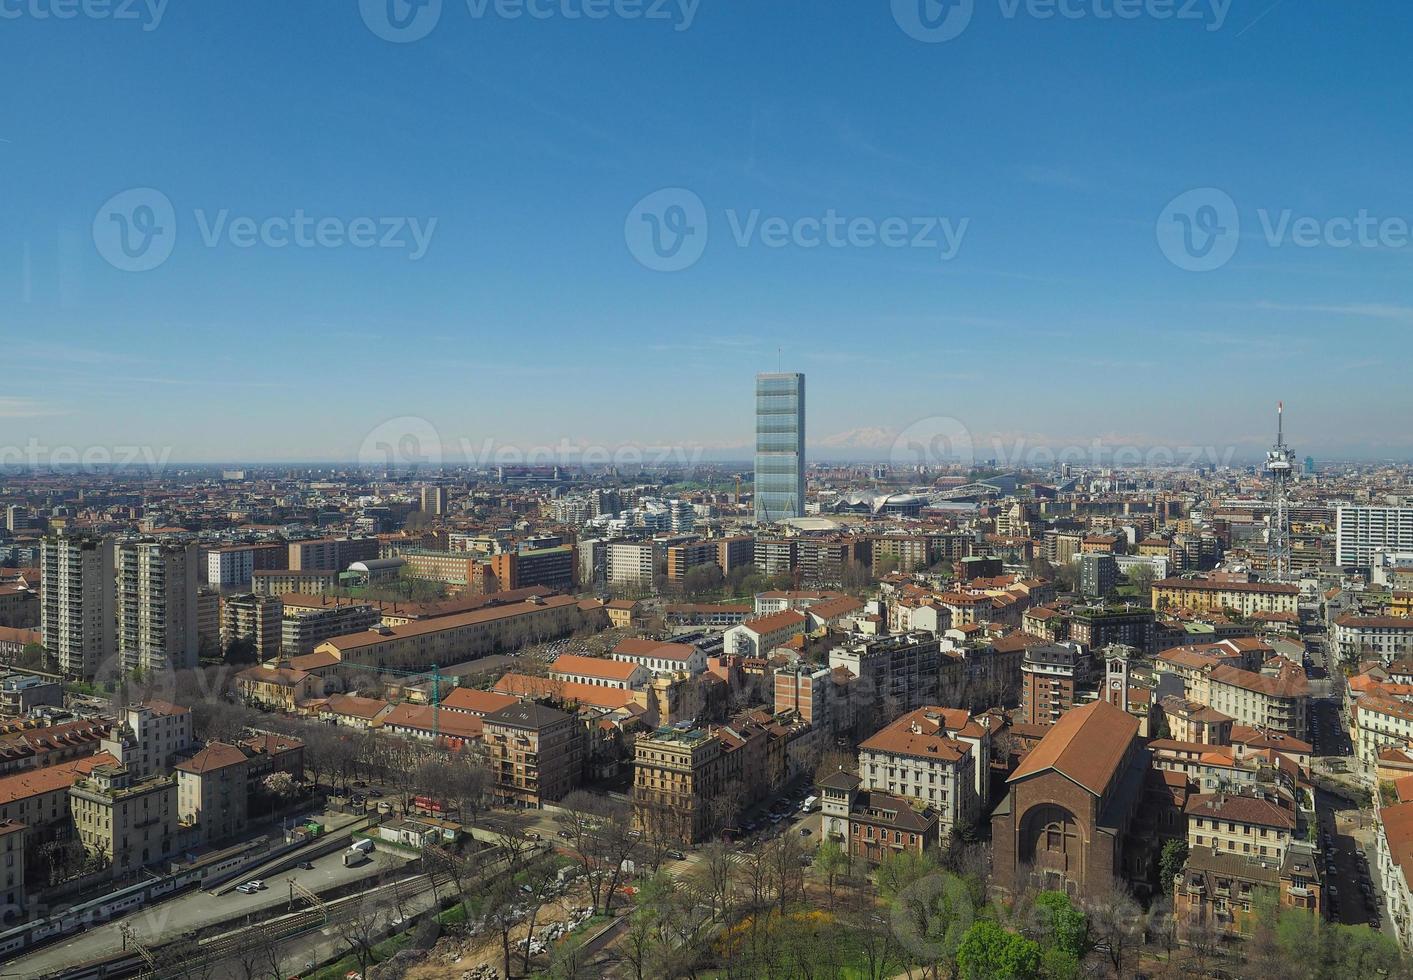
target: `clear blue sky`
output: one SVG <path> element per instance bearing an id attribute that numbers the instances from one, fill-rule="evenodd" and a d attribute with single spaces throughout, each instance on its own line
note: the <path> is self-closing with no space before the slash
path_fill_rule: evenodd
<path id="1" fill-rule="evenodd" d="M 689 443 L 729 450 L 751 440 L 751 374 L 779 366 L 808 373 L 815 453 L 886 451 L 893 433 L 928 415 L 955 416 L 985 440 L 1259 445 L 1269 441 L 1274 401 L 1285 398 L 1295 448 L 1322 454 L 1413 456 L 1411 357 L 1413 243 L 1336 248 L 1321 231 L 1315 247 L 1271 246 L 1259 216 L 1413 220 L 1407 55 L 1413 12 L 1407 3 L 1235 0 L 1217 30 L 1210 0 L 1196 4 L 1203 21 L 1097 18 L 1114 0 L 1068 0 L 1084 17 L 1040 19 L 1008 0 L 978 0 L 965 32 L 940 44 L 911 38 L 883 0 L 702 1 L 689 25 L 673 20 L 567 19 L 583 0 L 555 0 L 550 19 L 506 19 L 448 0 L 426 38 L 393 44 L 369 29 L 357 0 L 310 4 L 253 0 L 170 4 L 159 21 L 35 18 L 56 0 L 4 0 L 0 34 L 0 310 L 6 365 L 0 390 L 0 445 L 157 446 L 185 460 L 353 459 L 368 432 L 396 415 L 426 418 L 448 444 Z M 292 217 L 298 209 L 315 218 L 437 220 L 424 256 L 403 249 L 205 245 L 200 219 Z M 771 218 L 946 219 L 966 233 L 949 261 L 934 248 L 737 246 L 729 222 Z M 702 200 L 710 230 L 700 261 L 677 273 L 647 269 L 625 243 L 625 222 L 639 200 L 660 188 L 686 188 Z M 1204 186 L 1230 195 L 1241 223 L 1235 256 L 1212 272 L 1186 271 L 1165 257 L 1154 228 L 1171 199 Z M 176 234 L 170 257 L 148 272 L 117 269 L 94 240 L 104 202 L 131 188 L 157 188 L 173 206 Z"/>

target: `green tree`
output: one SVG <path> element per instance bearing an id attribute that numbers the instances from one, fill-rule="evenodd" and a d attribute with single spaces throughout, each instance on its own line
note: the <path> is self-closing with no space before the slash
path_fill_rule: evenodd
<path id="1" fill-rule="evenodd" d="M 1182 871 L 1188 856 L 1188 845 L 1184 839 L 1174 839 L 1165 843 L 1160 854 L 1160 873 L 1162 890 L 1164 894 L 1171 894 L 1174 886 L 1174 880 Z"/>
<path id="2" fill-rule="evenodd" d="M 1074 905 L 1065 893 L 1058 891 L 1047 891 L 1039 894 L 1034 900 L 1032 911 L 1037 933 L 1034 937 L 1045 947 L 1058 949 L 1078 960 L 1088 951 L 1088 924 L 1086 914 Z"/>
<path id="3" fill-rule="evenodd" d="M 812 872 L 824 882 L 829 902 L 829 910 L 834 911 L 836 891 L 839 880 L 848 873 L 850 862 L 849 857 L 838 843 L 831 839 L 826 839 L 819 846 L 815 853 L 812 865 Z"/>
<path id="4" fill-rule="evenodd" d="M 875 874 L 875 880 L 879 895 L 886 900 L 891 901 L 903 891 L 917 882 L 938 870 L 935 862 L 930 856 L 909 851 L 900 851 L 884 858 L 877 868 Z"/>
<path id="5" fill-rule="evenodd" d="M 900 942 L 916 961 L 927 967 L 934 980 L 944 974 L 950 977 L 955 969 L 961 943 L 974 923 L 976 902 L 967 881 L 954 874 L 939 872 L 920 878 L 897 894 L 891 902 L 892 927 Z"/>
<path id="6" fill-rule="evenodd" d="M 964 980 L 1028 980 L 1038 976 L 1041 962 L 1041 949 L 1038 943 L 1007 931 L 994 921 L 984 919 L 976 922 L 962 939 L 957 952 L 957 962 Z"/>

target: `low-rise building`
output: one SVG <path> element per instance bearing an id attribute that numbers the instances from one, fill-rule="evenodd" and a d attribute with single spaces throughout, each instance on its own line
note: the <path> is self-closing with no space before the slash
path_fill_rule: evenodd
<path id="1" fill-rule="evenodd" d="M 974 824 L 980 817 L 988 797 L 991 766 L 989 719 L 975 720 L 965 710 L 928 706 L 908 713 L 889 724 L 859 745 L 859 772 L 864 790 L 902 797 L 935 812 L 942 836 Z"/>
<path id="2" fill-rule="evenodd" d="M 98 766 L 68 789 L 70 810 L 77 838 L 87 851 L 102 858 L 115 874 L 124 874 L 145 866 L 164 862 L 179 851 L 176 783 L 170 775 L 156 775 L 137 780 L 123 765 L 115 764 Z"/>
<path id="3" fill-rule="evenodd" d="M 293 712 L 300 703 L 323 695 L 323 681 L 319 676 L 309 672 L 290 668 L 279 668 L 257 666 L 244 669 L 236 675 L 236 687 L 241 696 L 249 703 L 269 709 L 287 712 Z"/>
<path id="4" fill-rule="evenodd" d="M 177 778 L 177 816 L 183 825 L 197 828 L 203 842 L 210 843 L 227 839 L 245 830 L 248 819 L 248 799 L 247 756 L 239 747 L 225 743 L 213 741 L 189 759 L 181 762 L 175 767 Z"/>

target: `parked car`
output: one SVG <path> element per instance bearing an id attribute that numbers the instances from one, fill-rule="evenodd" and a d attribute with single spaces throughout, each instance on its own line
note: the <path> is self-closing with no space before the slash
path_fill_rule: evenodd
<path id="1" fill-rule="evenodd" d="M 542 836 L 538 832 L 532 831 L 525 831 L 525 839 L 532 841 L 538 841 L 542 840 Z"/>

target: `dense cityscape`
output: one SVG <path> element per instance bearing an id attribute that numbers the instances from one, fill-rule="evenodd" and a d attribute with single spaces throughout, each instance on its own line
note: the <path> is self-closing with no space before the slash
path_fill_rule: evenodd
<path id="1" fill-rule="evenodd" d="M 1201 0 L 929 0 L 713 2 L 706 0 L 0 0 L 0 541 L 0 980 L 1413 980 L 1413 323 L 1408 44 L 1413 3 Z"/>
<path id="2" fill-rule="evenodd" d="M 557 464 L 462 468 L 396 452 L 352 466 L 8 468 L 0 482 L 1 829 L 7 860 L 0 953 L 23 976 L 873 976 L 1307 975 L 1321 961 L 1359 976 L 1404 975 L 1413 927 L 1413 467 L 1300 458 L 1280 405 L 1263 459 L 1212 465 L 996 467 L 939 418 L 900 434 L 887 462 L 837 463 L 806 458 L 806 375 L 780 372 L 755 377 L 755 460 L 681 467 Z"/>

